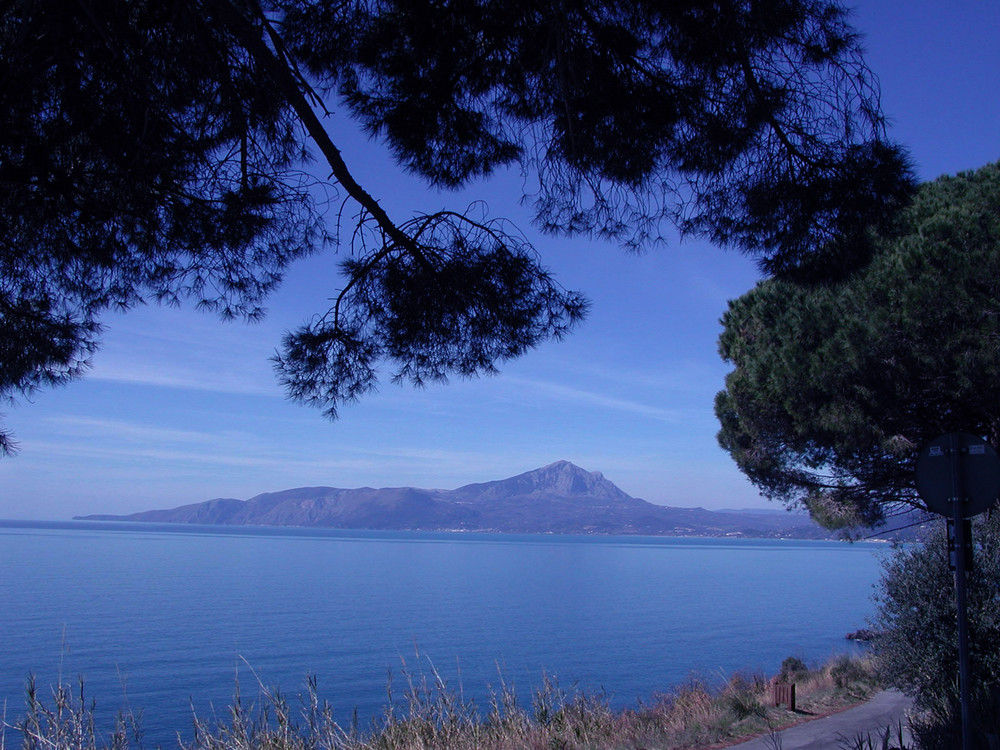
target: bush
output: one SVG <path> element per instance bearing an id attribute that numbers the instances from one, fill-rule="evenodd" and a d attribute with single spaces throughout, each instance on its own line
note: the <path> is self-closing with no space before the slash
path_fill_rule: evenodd
<path id="1" fill-rule="evenodd" d="M 870 684 L 873 680 L 874 675 L 867 669 L 863 663 L 848 656 L 842 656 L 834 661 L 829 668 L 829 673 L 836 687 L 840 689 L 845 689 L 860 685 Z"/>
<path id="2" fill-rule="evenodd" d="M 760 695 L 749 690 L 734 690 L 725 694 L 725 700 L 726 704 L 737 720 L 742 720 L 753 716 L 764 717 L 766 714 L 766 710 L 760 699 Z"/>
<path id="3" fill-rule="evenodd" d="M 875 635 L 872 644 L 879 676 L 886 684 L 897 687 L 915 698 L 916 707 L 926 714 L 928 735 L 948 732 L 959 720 L 960 696 L 958 686 L 957 612 L 953 573 L 949 570 L 946 534 L 943 521 L 932 538 L 925 545 L 909 545 L 897 548 L 884 564 L 884 573 L 877 587 L 875 599 L 877 610 L 872 624 Z M 994 511 L 987 517 L 977 519 L 973 525 L 974 558 L 972 570 L 968 577 L 968 601 L 971 684 L 973 688 L 973 716 L 978 725 L 973 733 L 979 736 L 997 732 L 995 703 L 989 687 L 1000 684 L 1000 600 L 996 593 L 1000 588 L 1000 513 Z"/>
<path id="4" fill-rule="evenodd" d="M 809 670 L 805 663 L 799 658 L 794 656 L 789 656 L 782 662 L 779 673 L 777 676 L 777 681 L 786 683 L 792 682 L 808 674 Z"/>
<path id="5" fill-rule="evenodd" d="M 765 717 L 766 709 L 762 702 L 762 698 L 765 694 L 767 682 L 763 676 L 757 674 L 751 675 L 738 672 L 729 679 L 722 693 L 722 697 L 724 704 L 738 721 L 753 717 Z"/>

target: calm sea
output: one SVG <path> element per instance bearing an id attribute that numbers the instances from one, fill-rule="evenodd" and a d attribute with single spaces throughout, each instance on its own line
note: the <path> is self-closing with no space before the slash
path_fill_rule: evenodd
<path id="1" fill-rule="evenodd" d="M 84 677 L 87 694 L 96 700 L 99 719 L 126 705 L 141 712 L 146 747 L 191 739 L 191 714 L 224 717 L 238 677 L 244 699 L 257 698 L 260 684 L 292 696 L 303 691 L 308 674 L 317 677 L 320 694 L 345 722 L 355 709 L 363 722 L 384 708 L 389 672 L 400 690 L 403 670 L 428 675 L 435 669 L 452 687 L 481 704 L 502 679 L 524 696 L 547 675 L 568 688 L 605 692 L 616 706 L 634 705 L 697 674 L 711 681 L 738 669 L 774 671 L 789 654 L 814 662 L 854 648 L 844 634 L 864 626 L 879 573 L 879 545 L 826 542 L 323 531 L 280 529 L 0 522 L 0 705 L 9 724 L 24 712 L 24 684 L 30 672 L 48 696 L 52 684 Z"/>

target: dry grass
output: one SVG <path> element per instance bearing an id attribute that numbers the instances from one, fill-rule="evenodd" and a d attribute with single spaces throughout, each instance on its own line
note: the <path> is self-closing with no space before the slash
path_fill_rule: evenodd
<path id="1" fill-rule="evenodd" d="M 768 706 L 769 682 L 761 675 L 736 674 L 715 690 L 695 679 L 632 709 L 613 710 L 604 696 L 563 690 L 555 679 L 545 679 L 526 706 L 504 683 L 481 708 L 449 688 L 436 673 L 416 677 L 404 671 L 405 690 L 400 704 L 391 700 L 383 714 L 368 727 L 338 725 L 330 706 L 318 698 L 315 681 L 307 680 L 306 691 L 290 703 L 284 695 L 261 688 L 262 700 L 247 705 L 238 690 L 225 720 L 197 721 L 194 738 L 178 750 L 511 750 L 637 750 L 644 747 L 666 750 L 719 747 L 740 738 L 773 731 L 779 727 L 862 700 L 878 690 L 868 661 L 843 658 L 817 669 L 796 673 L 799 713 Z M 143 748 L 140 721 L 131 714 L 121 715 L 106 738 L 94 728 L 93 705 L 87 702 L 82 683 L 76 691 L 56 685 L 50 703 L 42 703 L 30 681 L 25 715 L 9 725 L 5 719 L 0 730 L 0 750 L 127 750 Z"/>

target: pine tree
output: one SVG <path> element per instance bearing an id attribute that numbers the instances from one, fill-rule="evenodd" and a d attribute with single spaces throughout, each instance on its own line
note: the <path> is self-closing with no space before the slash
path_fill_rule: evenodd
<path id="1" fill-rule="evenodd" d="M 408 0 L 77 0 L 5 0 L 0 13 L 0 396 L 8 397 L 78 377 L 99 340 L 101 313 L 149 299 L 194 302 L 225 317 L 258 318 L 262 302 L 293 260 L 337 243 L 325 209 L 333 190 L 356 207 L 352 249 L 333 308 L 287 339 L 275 365 L 292 398 L 318 405 L 329 413 L 374 387 L 379 363 L 411 383 L 484 372 L 553 336 L 563 336 L 584 314 L 587 300 L 556 283 L 525 239 L 502 220 L 447 210 L 402 221 L 389 215 L 355 178 L 323 123 L 328 108 L 349 113 L 386 145 L 401 166 L 440 186 L 458 187 L 517 163 L 533 178 L 532 199 L 538 224 L 550 232 L 609 237 L 628 247 L 643 247 L 658 238 L 665 224 L 756 255 L 771 272 L 803 276 L 839 275 L 867 260 L 869 228 L 883 227 L 911 192 L 912 178 L 901 150 L 886 139 L 877 91 L 843 7 L 826 0 L 739 2 Z"/>
<path id="2" fill-rule="evenodd" d="M 720 442 L 752 482 L 771 499 L 808 508 L 816 520 L 829 526 L 874 525 L 896 510 L 922 506 L 914 486 L 914 465 L 921 446 L 942 434 L 959 430 L 982 436 L 995 445 L 1000 437 L 1000 210 L 1000 165 L 992 164 L 978 170 L 924 184 L 892 234 L 884 237 L 871 264 L 842 283 L 807 286 L 769 279 L 730 304 L 720 341 L 721 356 L 734 366 L 716 400 Z"/>

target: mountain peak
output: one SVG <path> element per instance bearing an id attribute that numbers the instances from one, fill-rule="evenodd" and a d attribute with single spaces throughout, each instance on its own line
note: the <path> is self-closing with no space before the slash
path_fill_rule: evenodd
<path id="1" fill-rule="evenodd" d="M 550 470 L 561 471 L 568 471 L 585 474 L 595 474 L 601 476 L 600 472 L 589 472 L 567 460 L 561 459 L 539 468 L 534 471 L 546 471 Z"/>
<path id="2" fill-rule="evenodd" d="M 522 475 L 524 477 L 530 477 L 537 488 L 553 490 L 566 495 L 587 493 L 591 494 L 594 489 L 603 485 L 611 485 L 615 490 L 619 490 L 599 472 L 590 472 L 566 460 L 560 460 Z"/>
<path id="3" fill-rule="evenodd" d="M 566 460 L 560 460 L 537 469 L 523 473 L 507 479 L 461 488 L 464 494 L 477 494 L 484 493 L 489 496 L 531 496 L 550 495 L 566 497 L 587 496 L 591 498 L 603 498 L 609 500 L 633 500 L 599 472 L 589 472 Z"/>

